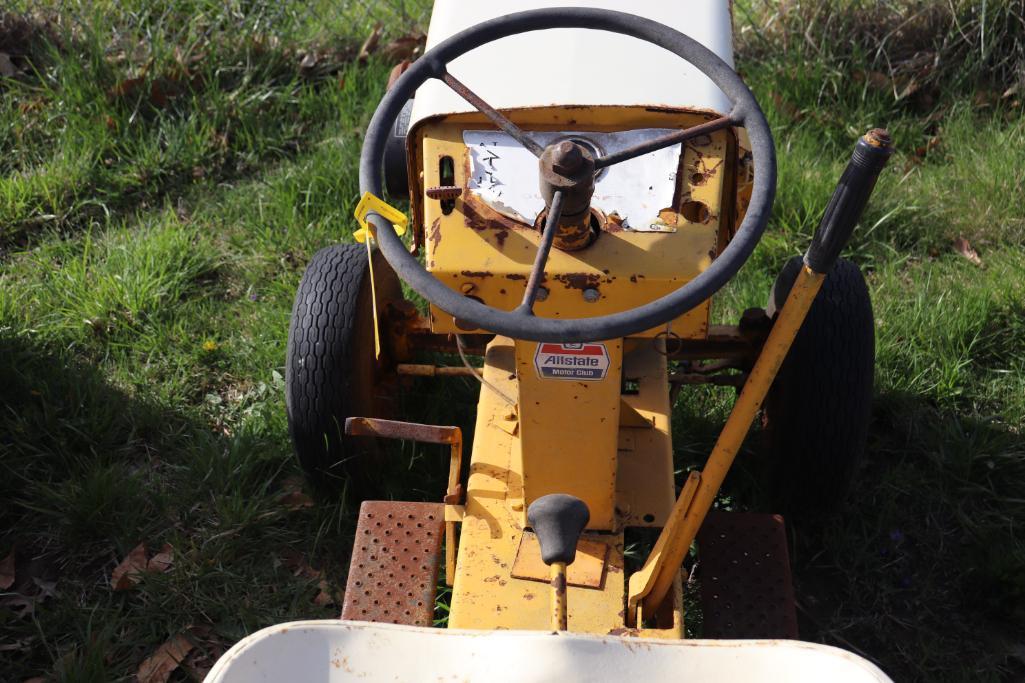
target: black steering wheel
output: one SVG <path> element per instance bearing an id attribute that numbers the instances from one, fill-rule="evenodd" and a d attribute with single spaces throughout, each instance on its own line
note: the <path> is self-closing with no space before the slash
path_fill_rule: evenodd
<path id="1" fill-rule="evenodd" d="M 451 37 L 424 54 L 405 71 L 381 101 L 369 125 L 362 150 L 360 169 L 360 190 L 380 196 L 383 159 L 388 136 L 404 105 L 421 85 L 431 78 L 441 79 L 501 129 L 539 157 L 546 151 L 513 123 L 448 73 L 447 64 L 465 53 L 491 41 L 526 32 L 558 28 L 583 28 L 624 34 L 655 44 L 681 57 L 707 76 L 732 102 L 729 114 L 693 127 L 651 139 L 639 145 L 595 160 L 597 169 L 733 125 L 746 128 L 753 151 L 754 183 L 750 204 L 742 224 L 726 248 L 705 271 L 675 291 L 642 306 L 618 313 L 588 318 L 556 319 L 536 317 L 532 310 L 560 217 L 562 196 L 559 191 L 552 197 L 546 223 L 523 301 L 514 311 L 503 311 L 459 294 L 429 273 L 406 248 L 389 221 L 376 213 L 369 213 L 381 251 L 398 275 L 422 296 L 463 323 L 517 339 L 544 342 L 591 342 L 624 337 L 665 324 L 701 304 L 728 282 L 748 259 L 768 223 L 776 187 L 776 162 L 774 144 L 767 122 L 756 100 L 737 73 L 710 50 L 689 37 L 663 24 L 627 13 L 589 8 L 551 8 L 514 13 L 478 24 Z"/>

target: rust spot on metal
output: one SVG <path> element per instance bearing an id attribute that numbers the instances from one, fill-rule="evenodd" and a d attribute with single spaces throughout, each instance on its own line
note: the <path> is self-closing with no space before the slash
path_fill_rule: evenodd
<path id="1" fill-rule="evenodd" d="M 509 229 L 500 229 L 494 235 L 497 245 L 500 250 L 504 249 L 505 242 L 509 234 Z"/>
<path id="2" fill-rule="evenodd" d="M 516 281 L 521 280 L 526 280 L 526 275 L 515 273 L 511 273 L 513 274 L 508 274 L 504 276 L 507 279 Z"/>
<path id="3" fill-rule="evenodd" d="M 633 637 L 637 636 L 640 632 L 636 629 L 628 628 L 621 628 L 623 627 L 611 629 L 608 633 L 608 635 L 616 636 L 621 637 Z"/>
<path id="4" fill-rule="evenodd" d="M 345 426 L 345 434 L 351 436 L 367 436 L 418 441 L 429 443 L 442 444 L 461 443 L 461 430 L 457 427 L 424 424 L 363 417 L 351 417 L 346 419 Z"/>
<path id="5" fill-rule="evenodd" d="M 706 223 L 711 220 L 712 214 L 708 206 L 701 202 L 692 200 L 684 203 L 681 207 L 680 213 L 688 222 L 697 223 Z"/>
<path id="6" fill-rule="evenodd" d="M 428 239 L 431 244 L 433 249 L 437 249 L 440 244 L 442 238 L 441 233 L 441 218 L 439 217 L 432 222 L 428 235 Z"/>
<path id="7" fill-rule="evenodd" d="M 623 225 L 623 218 L 616 212 L 612 212 L 606 216 L 602 229 L 607 232 L 612 234 L 621 232 L 625 229 Z"/>
<path id="8" fill-rule="evenodd" d="M 863 136 L 866 142 L 871 145 L 877 147 L 888 147 L 892 144 L 892 139 L 891 135 L 887 129 L 879 128 L 874 128 L 869 131 Z"/>
<path id="9" fill-rule="evenodd" d="M 479 232 L 490 230 L 503 230 L 507 232 L 511 229 L 532 229 L 528 224 L 516 221 L 498 212 L 475 198 L 472 194 L 469 194 L 463 204 L 464 223 L 470 228 Z M 503 241 L 507 235 L 502 237 Z"/>
<path id="10" fill-rule="evenodd" d="M 444 508 L 443 504 L 366 501 L 361 506 L 341 617 L 350 620 L 430 626 L 433 620 L 434 599 L 444 527 Z"/>
<path id="11" fill-rule="evenodd" d="M 601 281 L 601 276 L 591 273 L 567 273 L 554 275 L 554 279 L 562 283 L 568 288 L 584 290 L 597 287 Z"/>
<path id="12" fill-rule="evenodd" d="M 492 277 L 493 273 L 489 271 L 477 271 L 463 270 L 460 274 L 466 277 L 485 278 Z"/>
<path id="13" fill-rule="evenodd" d="M 457 186 L 436 186 L 425 189 L 425 193 L 428 198 L 438 200 L 453 200 L 458 198 L 462 195 L 463 189 Z"/>
<path id="14" fill-rule="evenodd" d="M 554 590 L 557 596 L 566 595 L 566 574 L 559 574 L 552 577 L 550 584 Z"/>
<path id="15" fill-rule="evenodd" d="M 695 171 L 690 178 L 691 185 L 697 186 L 704 185 L 716 172 L 723 163 L 723 159 L 721 159 L 714 165 L 709 167 L 700 153 L 697 153 L 698 157 L 695 167 Z"/>

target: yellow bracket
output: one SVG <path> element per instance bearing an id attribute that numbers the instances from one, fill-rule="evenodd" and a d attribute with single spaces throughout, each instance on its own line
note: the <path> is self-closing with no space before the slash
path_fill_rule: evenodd
<path id="1" fill-rule="evenodd" d="M 689 544 L 682 544 L 680 535 L 668 535 L 663 533 L 659 537 L 654 547 L 642 568 L 631 575 L 629 582 L 627 617 L 628 626 L 633 627 L 642 622 L 643 617 L 638 613 L 640 601 L 654 590 L 657 583 L 668 581 L 671 586 L 674 571 L 664 571 L 665 568 L 679 568 L 689 548 Z M 699 472 L 691 471 L 684 485 L 677 502 L 674 506 L 664 528 L 676 527 L 681 523 L 694 497 L 701 477 Z"/>
<path id="2" fill-rule="evenodd" d="M 374 321 L 375 349 L 375 359 L 380 360 L 381 356 L 381 345 L 376 290 L 374 278 L 371 243 L 375 238 L 372 226 L 366 218 L 372 211 L 393 224 L 396 232 L 399 236 L 404 235 L 408 224 L 408 217 L 403 213 L 369 192 L 365 192 L 362 196 L 355 209 L 354 214 L 361 227 L 354 232 L 354 237 L 357 242 L 366 244 L 371 281 L 372 306 Z"/>
<path id="3" fill-rule="evenodd" d="M 354 237 L 358 243 L 366 243 L 368 234 L 373 239 L 373 228 L 367 219 L 369 213 L 376 213 L 393 225 L 397 234 L 401 236 L 405 234 L 408 224 L 408 217 L 403 213 L 369 192 L 365 192 L 362 196 L 355 209 L 354 214 L 361 227 L 354 232 Z"/>
<path id="4" fill-rule="evenodd" d="M 682 562 L 686 551 L 694 540 L 756 416 L 825 278 L 804 265 L 798 276 L 771 330 L 700 476 L 696 478 L 694 472 L 681 493 L 661 533 L 650 558 L 641 571 L 647 573 L 635 582 L 632 577 L 629 585 L 627 619 L 636 623 L 638 612 L 653 614 L 663 601 Z"/>

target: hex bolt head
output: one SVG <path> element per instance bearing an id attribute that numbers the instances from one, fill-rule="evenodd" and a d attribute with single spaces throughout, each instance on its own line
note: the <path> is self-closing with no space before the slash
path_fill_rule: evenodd
<path id="1" fill-rule="evenodd" d="M 571 175 L 580 169 L 584 159 L 582 152 L 579 146 L 569 140 L 565 140 L 557 145 L 553 151 L 552 156 L 552 166 L 555 171 L 564 176 Z"/>
<path id="2" fill-rule="evenodd" d="M 542 286 L 538 288 L 537 293 L 535 299 L 537 301 L 546 301 L 549 295 L 549 291 L 546 287 Z"/>
<path id="3" fill-rule="evenodd" d="M 583 290 L 583 297 L 586 302 L 591 303 L 597 302 L 601 297 L 599 290 L 592 288 L 588 288 Z"/>

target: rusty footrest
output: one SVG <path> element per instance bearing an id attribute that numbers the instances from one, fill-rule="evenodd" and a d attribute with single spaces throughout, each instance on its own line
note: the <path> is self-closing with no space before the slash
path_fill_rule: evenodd
<path id="1" fill-rule="evenodd" d="M 712 511 L 708 514 L 697 537 L 704 638 L 740 639 L 757 638 L 797 638 L 797 622 L 784 519 L 779 515 Z"/>
<path id="2" fill-rule="evenodd" d="M 444 528 L 444 504 L 382 501 L 364 501 L 361 506 L 341 615 L 341 619 L 423 626 L 431 626 L 433 622 L 434 602 Z"/>

